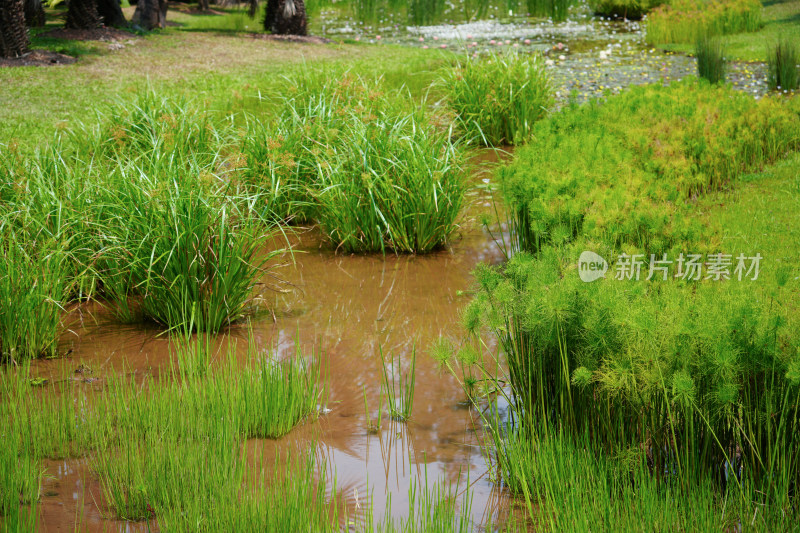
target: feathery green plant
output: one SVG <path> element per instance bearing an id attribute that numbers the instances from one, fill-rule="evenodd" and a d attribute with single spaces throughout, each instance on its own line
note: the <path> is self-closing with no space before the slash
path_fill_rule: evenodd
<path id="1" fill-rule="evenodd" d="M 633 245 L 658 255 L 686 243 L 700 242 L 705 228 L 694 217 L 681 215 L 696 195 L 723 188 L 743 172 L 752 171 L 800 147 L 800 99 L 754 98 L 730 88 L 689 80 L 666 86 L 659 85 L 635 87 L 619 95 L 582 106 L 572 106 L 534 125 L 532 141 L 517 151 L 515 160 L 497 171 L 503 197 L 511 213 L 512 249 L 534 252 L 547 245 L 561 245 L 582 235 L 589 239 L 619 246 Z"/>

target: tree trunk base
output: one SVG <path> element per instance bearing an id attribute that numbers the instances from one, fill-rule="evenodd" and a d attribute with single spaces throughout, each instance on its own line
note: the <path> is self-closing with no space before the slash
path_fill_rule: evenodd
<path id="1" fill-rule="evenodd" d="M 307 20 L 304 0 L 268 0 L 264 23 L 264 28 L 274 34 L 285 35 L 307 35 Z"/>
<path id="2" fill-rule="evenodd" d="M 0 0 L 0 57 L 7 58 L 14 58 L 19 57 L 28 51 L 28 31 L 25 22 L 24 0 Z"/>
<path id="3" fill-rule="evenodd" d="M 65 24 L 65 28 L 72 29 L 94 29 L 101 26 L 101 20 L 97 8 L 97 0 L 69 0 L 67 14 Z"/>

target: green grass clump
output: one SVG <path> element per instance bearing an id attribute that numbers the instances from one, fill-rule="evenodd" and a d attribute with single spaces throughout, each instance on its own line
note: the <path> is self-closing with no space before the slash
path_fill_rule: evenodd
<path id="1" fill-rule="evenodd" d="M 544 245 L 568 242 L 582 234 L 589 239 L 637 246 L 657 255 L 683 243 L 697 241 L 704 228 L 693 218 L 679 215 L 696 195 L 724 187 L 744 172 L 753 171 L 800 147 L 800 100 L 768 98 L 758 100 L 731 89 L 689 80 L 666 87 L 660 85 L 637 87 L 601 102 L 571 107 L 535 125 L 530 143 L 518 151 L 514 162 L 498 171 L 504 198 L 513 215 L 514 248 L 534 252 Z"/>
<path id="2" fill-rule="evenodd" d="M 719 40 L 706 35 L 699 37 L 696 45 L 695 52 L 699 77 L 707 80 L 711 83 L 717 83 L 724 82 L 725 78 L 726 63 L 722 46 Z"/>
<path id="3" fill-rule="evenodd" d="M 595 531 L 671 531 L 702 532 L 740 528 L 744 531 L 793 530 L 791 520 L 781 516 L 781 509 L 768 505 L 762 507 L 759 503 L 760 496 L 749 487 L 732 484 L 727 492 L 720 493 L 708 478 L 697 484 L 682 484 L 665 472 L 662 482 L 647 466 L 644 449 L 621 450 L 616 456 L 592 454 L 589 437 L 573 438 L 555 433 L 551 436 L 529 439 L 513 433 L 496 441 L 503 453 L 498 454 L 498 467 L 513 493 L 528 496 L 530 517 L 536 528 L 554 531 L 586 532 Z"/>
<path id="4" fill-rule="evenodd" d="M 189 181 L 168 183 L 149 182 L 144 174 L 133 168 L 133 175 L 126 173 L 129 185 L 121 189 L 113 201 L 117 210 L 108 226 L 109 240 L 117 244 L 110 253 L 111 259 L 107 270 L 110 276 L 115 276 L 114 293 L 121 305 L 126 306 L 130 295 L 139 296 L 144 316 L 168 327 L 183 327 L 191 321 L 198 331 L 217 331 L 244 316 L 254 288 L 267 264 L 279 251 L 266 252 L 262 249 L 268 237 L 262 228 L 241 217 L 236 208 L 218 193 L 207 193 Z M 203 178 L 195 171 L 196 181 Z"/>
<path id="5" fill-rule="evenodd" d="M 762 5 L 759 0 L 674 0 L 656 8 L 649 14 L 646 25 L 646 39 L 648 43 L 655 44 L 682 43 L 693 43 L 703 35 L 723 35 L 758 31 L 762 25 L 761 15 Z"/>
<path id="6" fill-rule="evenodd" d="M 0 362 L 18 363 L 33 358 L 56 355 L 58 338 L 61 332 L 61 318 L 65 272 L 65 258 L 61 250 L 50 242 L 39 243 L 38 249 L 33 248 L 27 239 L 20 239 L 16 232 L 0 217 L 0 230 L 5 234 L 0 246 L 0 294 Z"/>
<path id="7" fill-rule="evenodd" d="M 254 120 L 241 150 L 248 162 L 243 179 L 247 187 L 264 197 L 260 209 L 283 220 L 317 221 L 335 248 L 348 252 L 396 252 L 423 253 L 445 244 L 455 229 L 464 194 L 462 154 L 458 145 L 428 123 L 424 113 L 416 108 L 406 91 L 385 92 L 380 81 L 328 69 L 321 71 L 308 71 L 295 78 L 287 79 L 282 101 L 284 112 L 274 126 Z"/>
<path id="8" fill-rule="evenodd" d="M 128 101 L 118 101 L 91 123 L 84 123 L 71 130 L 74 143 L 80 153 L 99 159 L 132 161 L 147 169 L 148 173 L 158 172 L 173 165 L 179 166 L 190 160 L 207 168 L 216 162 L 224 141 L 224 133 L 206 110 L 195 102 L 186 98 L 161 96 L 149 89 L 142 94 Z"/>
<path id="9" fill-rule="evenodd" d="M 417 122 L 413 115 L 396 117 L 385 116 L 368 123 L 352 115 L 338 134 L 342 141 L 335 146 L 333 155 L 319 168 L 318 219 L 323 230 L 338 249 L 347 252 L 391 251 L 423 254 L 445 244 L 455 229 L 464 194 L 463 165 L 460 151 L 447 137 L 426 124 Z"/>
<path id="10" fill-rule="evenodd" d="M 458 63 L 452 72 L 442 82 L 446 88 L 448 104 L 456 114 L 458 123 L 466 138 L 488 145 L 517 144 L 525 142 L 530 136 L 534 123 L 544 117 L 552 103 L 552 86 L 540 56 L 517 53 L 493 54 L 486 58 L 468 59 Z"/>
<path id="11" fill-rule="evenodd" d="M 88 399 L 87 390 L 76 381 L 45 382 L 39 387 L 32 387 L 28 366 L 0 369 L 0 390 L 3 394 L 0 417 L 8 422 L 3 429 L 4 445 L 0 453 L 0 510 L 4 526 L 26 516 L 26 506 L 38 500 L 41 459 L 89 455 L 94 473 L 99 477 L 106 500 L 116 517 L 131 520 L 155 519 L 160 530 L 197 531 L 237 530 L 253 523 L 256 530 L 286 530 L 282 524 L 301 530 L 328 530 L 336 521 L 336 502 L 327 507 L 326 472 L 310 455 L 300 460 L 264 460 L 257 445 L 246 444 L 248 439 L 280 438 L 304 419 L 314 417 L 327 400 L 320 357 L 307 357 L 299 350 L 289 359 L 279 362 L 271 353 L 249 350 L 243 367 L 232 349 L 211 363 L 204 373 L 185 372 L 182 368 L 159 378 L 110 377 L 106 386 Z M 206 336 L 200 334 L 197 339 L 183 338 L 186 352 L 210 362 L 213 358 Z"/>
<path id="12" fill-rule="evenodd" d="M 589 0 L 588 5 L 596 15 L 608 17 L 619 17 L 631 20 L 638 20 L 652 9 L 664 3 L 664 0 Z"/>
<path id="13" fill-rule="evenodd" d="M 768 84 L 770 89 L 793 90 L 797 89 L 800 84 L 800 46 L 797 42 L 787 39 L 781 39 L 774 47 L 769 49 L 767 58 L 768 68 Z"/>
<path id="14" fill-rule="evenodd" d="M 527 8 L 529 16 L 540 17 L 548 17 L 555 22 L 562 22 L 566 20 L 569 12 L 569 8 L 576 3 L 574 0 L 525 0 L 525 7 Z"/>

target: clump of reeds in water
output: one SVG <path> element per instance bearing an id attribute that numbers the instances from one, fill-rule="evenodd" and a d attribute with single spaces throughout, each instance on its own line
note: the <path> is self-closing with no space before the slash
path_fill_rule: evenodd
<path id="1" fill-rule="evenodd" d="M 486 57 L 470 58 L 458 63 L 443 81 L 447 94 L 447 102 L 457 116 L 457 123 L 466 139 L 488 145 L 519 144 L 527 140 L 535 123 L 546 115 L 552 102 L 552 87 L 541 56 L 514 52 L 501 54 L 492 54 Z"/>
<path id="2" fill-rule="evenodd" d="M 800 46 L 797 42 L 787 38 L 782 38 L 771 48 L 768 51 L 767 61 L 768 65 L 768 84 L 770 89 L 791 90 L 797 89 L 800 83 Z"/>
<path id="3" fill-rule="evenodd" d="M 725 81 L 726 61 L 724 55 L 724 51 L 720 40 L 707 35 L 703 35 L 698 38 L 695 48 L 695 54 L 697 62 L 698 73 L 700 77 L 705 79 L 712 83 L 719 83 Z"/>
<path id="4" fill-rule="evenodd" d="M 386 93 L 380 83 L 344 72 L 327 71 L 308 72 L 288 82 L 281 121 L 286 127 L 276 126 L 271 137 L 264 129 L 253 139 L 246 141 L 244 149 L 250 170 L 245 171 L 246 178 L 256 189 L 277 191 L 283 195 L 275 210 L 282 215 L 293 208 L 303 220 L 316 220 L 337 250 L 352 252 L 395 252 L 424 253 L 446 244 L 456 228 L 465 188 L 463 180 L 463 157 L 459 146 L 429 124 L 423 112 L 417 109 L 406 92 Z"/>

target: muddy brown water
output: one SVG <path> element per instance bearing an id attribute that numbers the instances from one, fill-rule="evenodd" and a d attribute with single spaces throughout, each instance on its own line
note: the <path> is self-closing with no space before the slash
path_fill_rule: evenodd
<path id="1" fill-rule="evenodd" d="M 272 312 L 259 315 L 248 326 L 235 326 L 221 338 L 220 346 L 233 340 L 244 346 L 250 338 L 261 348 L 275 350 L 282 358 L 294 353 L 297 341 L 307 354 L 315 350 L 325 360 L 329 392 L 328 413 L 302 424 L 282 439 L 258 443 L 260 452 L 273 456 L 286 449 L 314 449 L 325 460 L 337 493 L 355 516 L 372 502 L 376 523 L 387 515 L 398 519 L 408 515 L 408 492 L 411 482 L 446 482 L 462 493 L 469 482 L 472 496 L 471 516 L 477 526 L 502 519 L 510 502 L 490 480 L 480 446 L 481 439 L 477 413 L 467 405 L 462 388 L 429 355 L 429 346 L 441 335 L 460 336 L 459 313 L 468 300 L 472 269 L 480 262 L 497 263 L 504 257 L 496 242 L 473 218 L 476 214 L 490 209 L 488 195 L 475 191 L 461 230 L 450 247 L 424 256 L 338 255 L 322 244 L 317 230 L 300 231 L 289 238 L 295 251 L 293 262 L 276 272 L 295 288 L 283 294 L 267 294 Z M 53 379 L 79 379 L 91 390 L 103 387 L 104 376 L 121 372 L 142 376 L 170 372 L 169 341 L 157 327 L 121 325 L 103 305 L 91 304 L 74 308 L 69 314 L 69 329 L 62 338 L 63 349 L 72 351 L 66 359 L 34 362 L 34 373 Z M 86 459 L 47 460 L 41 497 L 39 531 L 74 531 L 76 522 L 86 531 L 146 531 L 155 524 L 115 521 L 103 500 L 101 488 Z M 364 407 L 365 394 L 373 417 L 377 414 L 381 389 L 381 351 L 399 355 L 407 367 L 413 349 L 417 350 L 416 389 L 411 419 L 403 424 L 384 419 L 381 431 L 369 432 Z M 479 170 L 474 175 L 478 184 L 488 175 Z M 495 159 L 490 155 L 483 155 L 478 160 Z"/>

